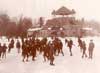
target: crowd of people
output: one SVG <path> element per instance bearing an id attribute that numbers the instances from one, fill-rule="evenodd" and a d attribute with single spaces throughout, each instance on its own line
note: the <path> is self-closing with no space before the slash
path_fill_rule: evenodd
<path id="1" fill-rule="evenodd" d="M 21 41 L 21 43 L 18 39 L 16 43 L 15 43 L 14 39 L 10 40 L 8 46 L 4 43 L 2 46 L 0 42 L 0 59 L 5 58 L 6 58 L 7 51 L 9 53 L 10 53 L 12 48 L 15 48 L 14 44 L 15 44 L 17 49 L 18 53 L 21 53 L 23 63 L 24 62 L 25 62 L 29 61 L 29 57 L 32 57 L 32 61 L 35 61 L 37 56 L 38 56 L 38 54 L 44 55 L 43 56 L 44 61 L 47 61 L 47 59 L 50 63 L 50 65 L 55 65 L 54 62 L 54 61 L 56 57 L 54 56 L 59 56 L 60 52 L 61 53 L 63 57 L 65 53 L 63 51 L 63 47 L 64 45 L 62 41 L 58 37 L 54 37 L 50 39 L 53 39 L 51 40 L 46 39 L 48 38 L 44 38 L 40 40 L 39 38 L 27 38 Z M 85 41 L 84 41 L 80 38 L 78 38 L 78 45 L 77 45 L 80 49 L 80 50 L 82 53 L 82 58 L 87 57 L 90 59 L 94 58 L 93 57 L 93 52 L 95 45 L 93 41 L 94 40 L 90 40 L 89 46 L 87 49 L 86 45 Z M 70 56 L 73 56 L 72 47 L 74 44 L 72 39 L 68 40 L 69 39 L 65 39 L 65 43 L 66 45 L 69 49 Z M 89 52 L 87 56 L 86 50 L 88 49 L 88 53 Z"/>

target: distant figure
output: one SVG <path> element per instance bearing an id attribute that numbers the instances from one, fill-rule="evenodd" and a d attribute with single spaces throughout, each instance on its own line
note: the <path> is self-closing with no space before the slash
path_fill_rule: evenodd
<path id="1" fill-rule="evenodd" d="M 6 59 L 6 53 L 7 47 L 5 43 L 4 43 L 2 47 L 2 58 L 4 58 L 5 57 Z"/>
<path id="2" fill-rule="evenodd" d="M 46 61 L 46 59 L 49 60 L 49 55 L 50 47 L 48 43 L 44 46 L 43 58 L 44 56 L 44 61 Z"/>
<path id="3" fill-rule="evenodd" d="M 30 49 L 29 43 L 25 42 L 22 44 L 22 50 L 23 62 L 25 62 L 25 58 L 28 63 L 28 60 L 30 51 L 29 47 Z"/>
<path id="4" fill-rule="evenodd" d="M 71 39 L 68 41 L 68 45 L 70 54 L 70 56 L 74 55 L 72 53 L 72 49 L 73 41 Z"/>
<path id="5" fill-rule="evenodd" d="M 0 58 L 1 60 L 2 49 L 1 42 L 0 45 Z"/>
<path id="6" fill-rule="evenodd" d="M 82 50 L 83 48 L 82 52 L 83 50 L 82 58 L 84 58 L 84 56 L 87 57 L 86 50 L 86 44 L 84 40 L 82 43 Z"/>
<path id="7" fill-rule="evenodd" d="M 89 54 L 89 58 L 92 59 L 93 57 L 93 52 L 95 45 L 93 42 L 93 40 L 90 40 L 89 47 L 88 48 Z"/>
<path id="8" fill-rule="evenodd" d="M 63 44 L 60 39 L 56 37 L 53 41 L 54 49 L 54 53 L 57 57 L 61 52 L 64 57 L 63 48 Z M 57 52 L 57 56 L 56 54 Z"/>
<path id="9" fill-rule="evenodd" d="M 13 49 L 14 47 L 14 39 L 11 39 L 12 47 Z"/>
<path id="10" fill-rule="evenodd" d="M 53 63 L 55 58 L 54 57 L 54 50 L 53 45 L 54 44 L 50 43 L 49 44 L 50 49 L 49 52 L 50 64 L 51 65 L 56 65 Z"/>
<path id="11" fill-rule="evenodd" d="M 69 40 L 65 39 L 65 44 L 69 42 L 67 41 Z"/>
<path id="12" fill-rule="evenodd" d="M 30 52 L 31 50 L 32 60 L 33 61 L 35 61 L 36 53 L 37 48 L 37 44 L 31 43 L 30 48 L 31 48 Z"/>
<path id="13" fill-rule="evenodd" d="M 17 40 L 16 47 L 18 51 L 19 54 L 20 52 L 20 50 L 21 46 L 19 40 Z"/>
<path id="14" fill-rule="evenodd" d="M 12 48 L 14 48 L 14 39 L 12 39 L 9 44 L 8 47 L 9 48 L 8 51 L 10 53 Z"/>
<path id="15" fill-rule="evenodd" d="M 78 37 L 78 45 L 80 48 L 81 53 L 82 51 L 82 41 L 80 37 Z"/>

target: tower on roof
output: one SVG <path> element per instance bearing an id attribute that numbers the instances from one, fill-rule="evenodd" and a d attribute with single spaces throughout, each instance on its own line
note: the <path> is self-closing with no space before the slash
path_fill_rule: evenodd
<path id="1" fill-rule="evenodd" d="M 75 10 L 73 9 L 71 10 L 67 8 L 64 6 L 62 6 L 62 7 L 55 11 L 56 10 L 53 10 L 52 15 L 62 15 L 62 16 L 75 14 Z"/>

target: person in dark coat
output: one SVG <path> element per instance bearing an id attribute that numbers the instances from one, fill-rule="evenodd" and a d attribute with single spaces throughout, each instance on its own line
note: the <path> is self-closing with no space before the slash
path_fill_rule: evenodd
<path id="1" fill-rule="evenodd" d="M 9 53 L 12 51 L 10 50 L 14 48 L 14 40 L 12 39 L 9 44 L 8 47 L 9 47 L 8 50 Z"/>
<path id="2" fill-rule="evenodd" d="M 65 44 L 69 42 L 67 41 L 69 40 L 65 39 Z"/>
<path id="3" fill-rule="evenodd" d="M 62 44 L 61 40 L 58 41 L 59 44 L 58 51 L 59 49 L 58 53 L 60 53 L 61 52 L 64 57 L 63 46 L 63 42 Z"/>
<path id="4" fill-rule="evenodd" d="M 80 48 L 81 53 L 82 51 L 82 42 L 81 38 L 78 37 L 78 45 Z"/>
<path id="5" fill-rule="evenodd" d="M 20 52 L 20 48 L 21 46 L 19 40 L 17 40 L 16 47 L 18 51 L 19 54 Z"/>
<path id="6" fill-rule="evenodd" d="M 58 44 L 59 46 L 58 42 L 58 38 L 54 38 L 52 42 L 54 50 L 54 55 L 57 56 L 59 55 L 56 54 L 58 50 Z"/>
<path id="7" fill-rule="evenodd" d="M 35 61 L 36 53 L 36 47 L 34 47 L 38 45 L 32 44 L 31 45 L 31 49 L 32 61 Z"/>
<path id="8" fill-rule="evenodd" d="M 84 40 L 82 43 L 82 50 L 83 48 L 82 52 L 83 50 L 82 58 L 84 58 L 84 56 L 87 57 L 86 50 L 86 44 Z"/>
<path id="9" fill-rule="evenodd" d="M 7 47 L 5 43 L 4 43 L 2 47 L 2 58 L 4 58 L 5 57 L 6 59 L 6 53 Z"/>
<path id="10" fill-rule="evenodd" d="M 72 53 L 72 49 L 73 41 L 71 39 L 68 41 L 68 45 L 70 54 L 70 56 L 74 55 Z"/>
<path id="11" fill-rule="evenodd" d="M 93 41 L 94 40 L 90 40 L 89 47 L 88 46 L 89 55 L 89 59 L 92 59 L 93 57 L 93 52 L 95 45 Z"/>
<path id="12" fill-rule="evenodd" d="M 45 46 L 47 42 L 47 38 L 43 38 L 40 43 L 40 53 L 42 53 L 44 48 L 44 44 Z"/>
<path id="13" fill-rule="evenodd" d="M 50 51 L 49 52 L 50 64 L 50 65 L 54 65 L 53 61 L 54 63 L 54 48 L 52 43 L 49 43 Z"/>
<path id="14" fill-rule="evenodd" d="M 1 42 L 0 45 L 0 58 L 1 60 L 2 49 Z"/>
<path id="15" fill-rule="evenodd" d="M 8 49 L 8 53 L 10 53 L 12 48 L 12 44 L 10 43 L 9 42 Z"/>
<path id="16" fill-rule="evenodd" d="M 23 61 L 24 63 L 25 55 L 25 42 L 22 42 L 22 53 Z"/>
<path id="17" fill-rule="evenodd" d="M 22 46 L 22 50 L 23 62 L 25 61 L 25 58 L 27 62 L 28 60 L 30 52 L 29 45 L 29 44 L 24 42 Z"/>
<path id="18" fill-rule="evenodd" d="M 14 48 L 14 39 L 11 40 L 12 48 Z"/>
<path id="19" fill-rule="evenodd" d="M 43 53 L 44 61 L 46 61 L 46 59 L 49 60 L 49 52 L 50 48 L 48 44 L 44 45 Z"/>

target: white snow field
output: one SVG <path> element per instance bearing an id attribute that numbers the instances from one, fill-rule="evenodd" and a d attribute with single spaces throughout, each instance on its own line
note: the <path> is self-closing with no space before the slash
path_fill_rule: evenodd
<path id="1" fill-rule="evenodd" d="M 63 41 L 64 47 L 63 45 L 63 50 L 65 55 L 63 57 L 61 53 L 60 55 L 55 57 L 55 62 L 54 60 L 55 66 L 53 66 L 49 65 L 49 61 L 44 62 L 43 59 L 42 55 L 40 55 L 38 54 L 36 58 L 36 61 L 32 61 L 30 57 L 29 62 L 22 62 L 22 59 L 21 54 L 18 54 L 16 48 L 15 48 L 10 52 L 12 53 L 7 53 L 7 58 L 0 61 L 0 73 L 100 73 L 100 42 L 99 44 L 100 40 L 100 37 L 87 37 L 82 39 L 85 40 L 87 44 L 88 44 L 89 44 L 90 39 L 93 39 L 95 43 L 94 54 L 93 58 L 92 60 L 87 58 L 83 58 L 83 60 L 81 57 L 82 53 L 80 51 L 79 47 L 77 47 L 77 39 L 76 38 L 72 38 L 74 42 L 74 43 L 76 46 L 73 46 L 72 53 L 73 51 L 73 56 L 71 56 L 73 57 L 69 56 L 69 51 L 67 46 L 65 45 L 64 40 L 65 39 L 60 39 Z M 8 43 L 6 39 L 5 38 L 2 38 L 1 40 L 0 38 L 0 42 L 4 43 L 4 42 Z M 87 52 L 88 54 L 88 49 Z M 87 47 L 89 46 L 87 45 Z"/>

